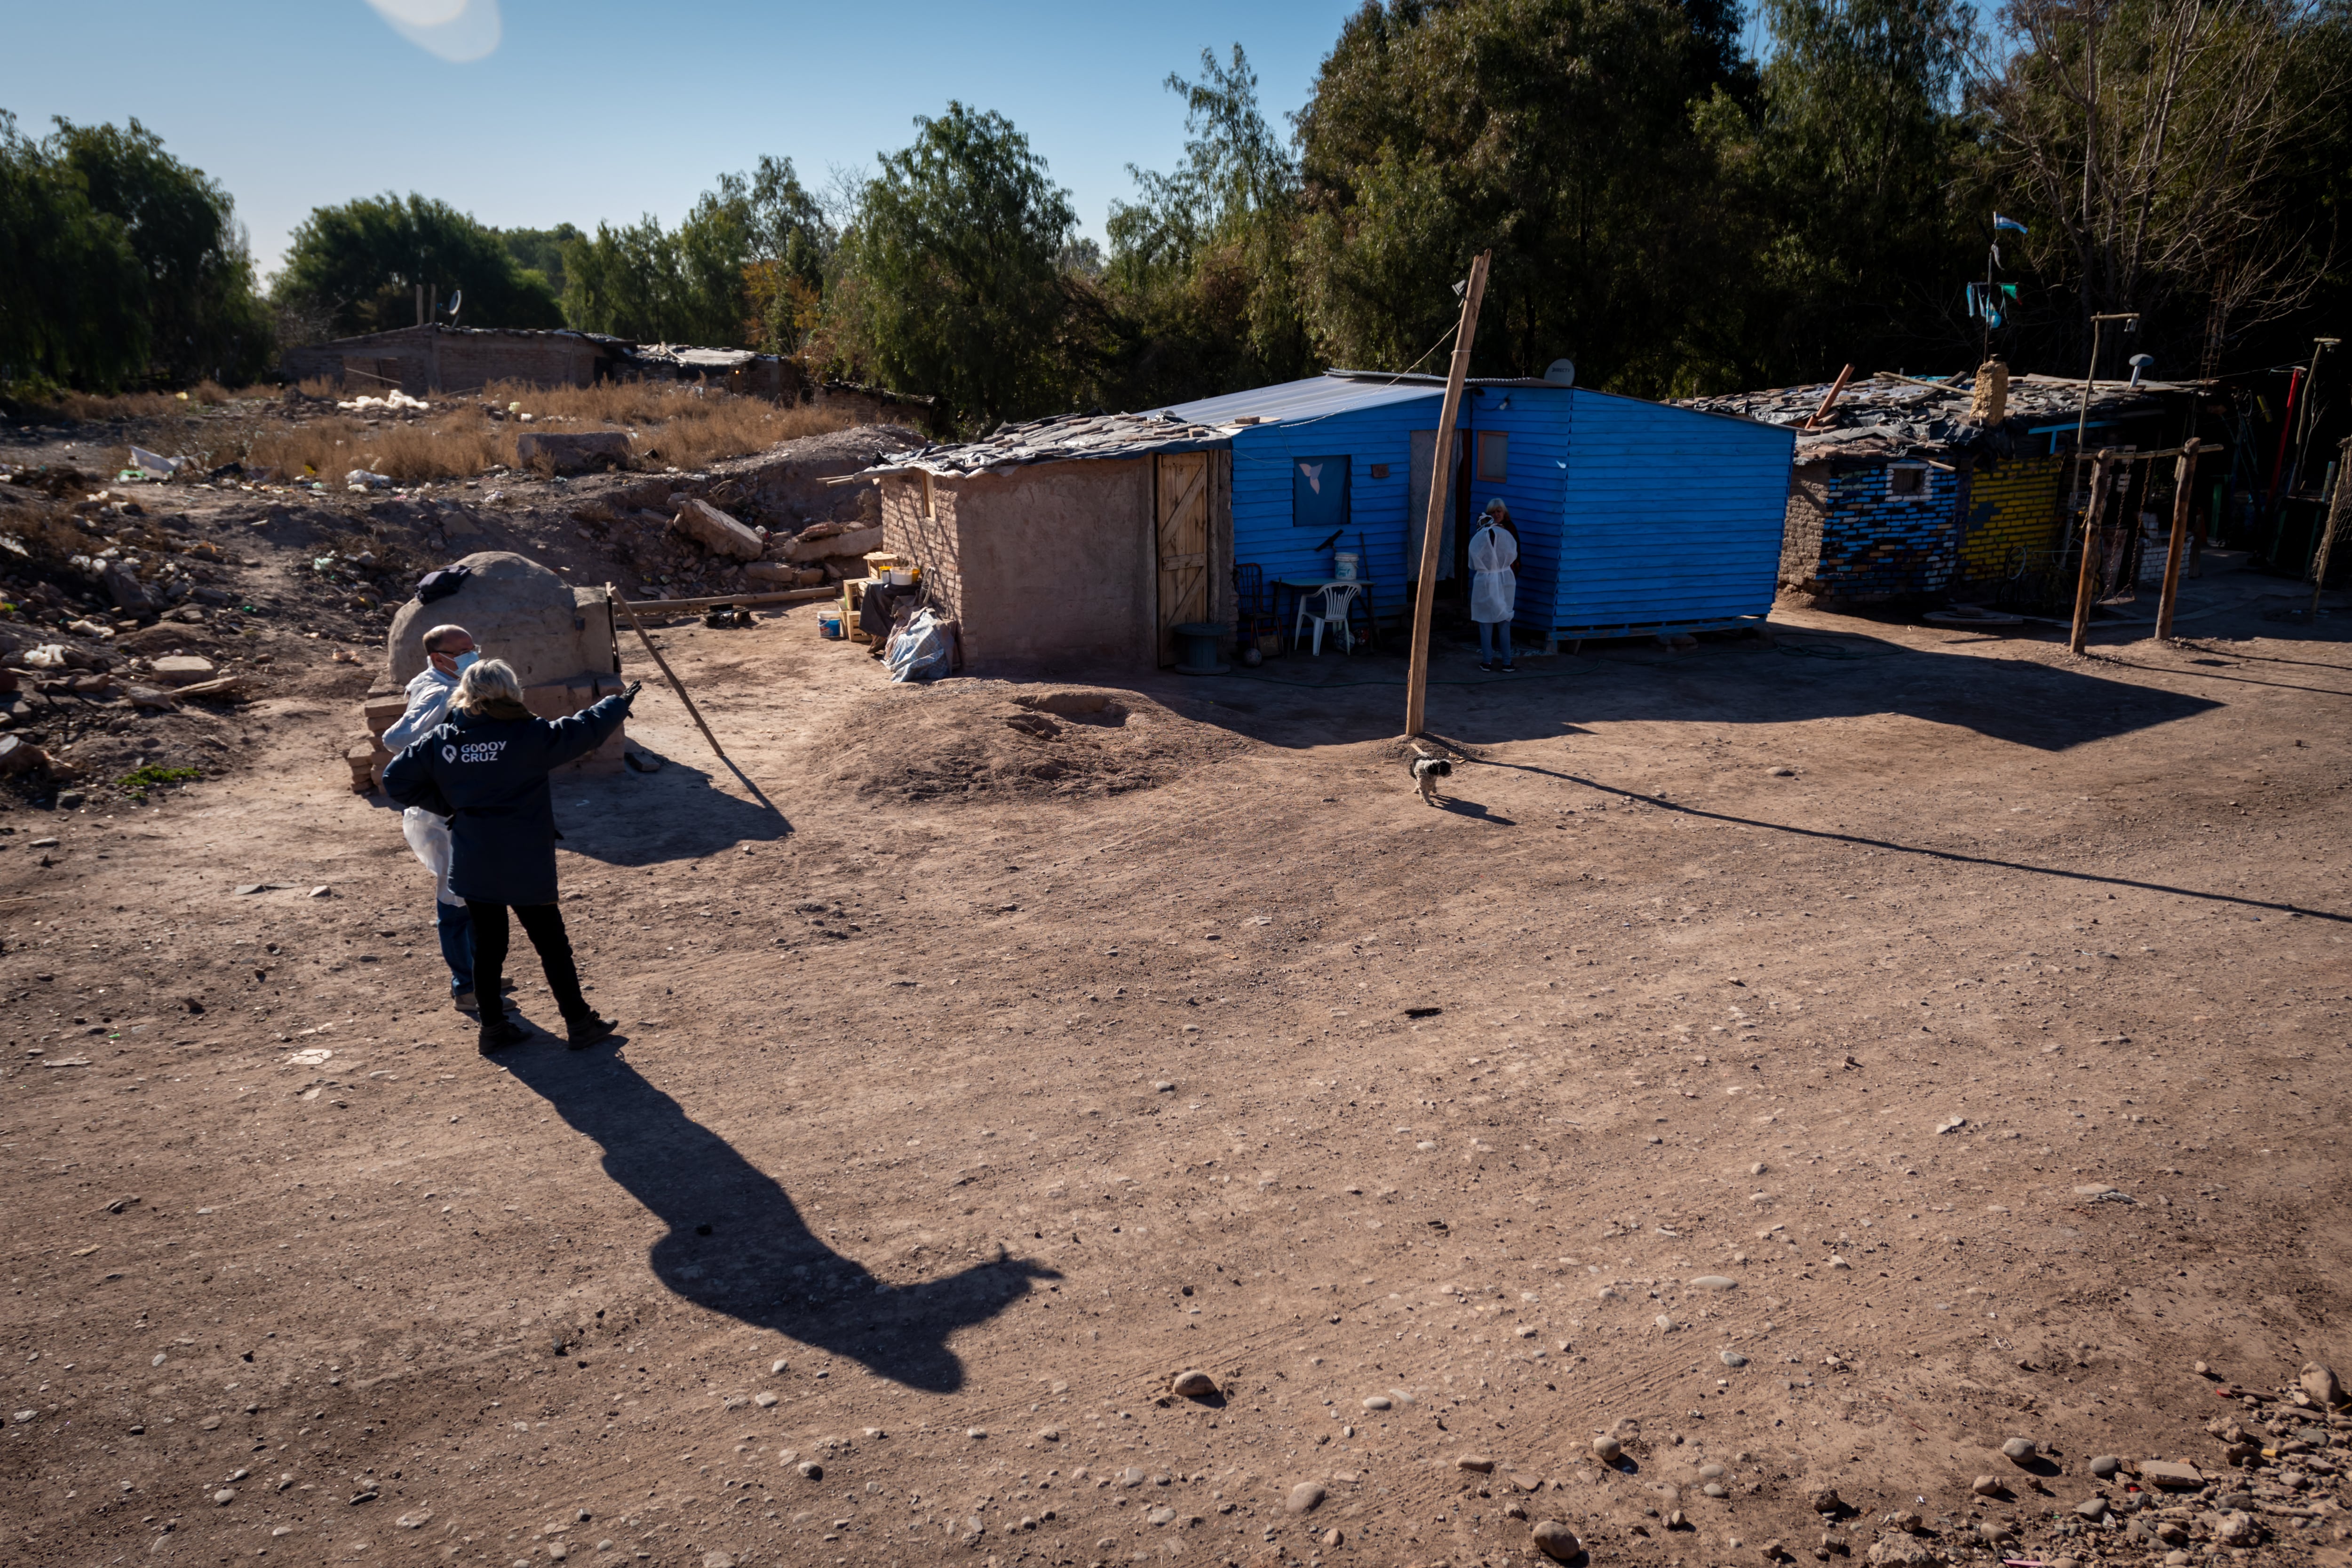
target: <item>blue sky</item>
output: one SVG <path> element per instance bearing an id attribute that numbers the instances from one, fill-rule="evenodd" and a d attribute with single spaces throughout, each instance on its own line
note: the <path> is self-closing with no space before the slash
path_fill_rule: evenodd
<path id="1" fill-rule="evenodd" d="M 648 211 L 673 224 L 719 172 L 746 169 L 763 153 L 791 156 L 813 186 L 835 165 L 860 168 L 911 139 L 911 120 L 955 99 L 1005 113 L 1030 139 L 1073 196 L 1086 231 L 1099 237 L 1109 202 L 1133 192 L 1125 166 L 1171 167 L 1183 140 L 1181 104 L 1160 84 L 1171 69 L 1193 75 L 1201 48 L 1243 44 L 1255 68 L 1267 116 L 1284 130 L 1355 0 L 1202 1 L 1182 7 L 1086 5 L 677 3 L 645 6 L 598 0 L 230 0 L 206 5 L 144 0 L 13 5 L 10 51 L 19 65 L 0 95 L 26 134 L 46 133 L 53 114 L 85 122 L 141 119 L 179 157 L 221 180 L 234 195 L 263 271 L 278 268 L 291 229 L 314 207 L 389 190 L 436 195 L 499 227 L 632 220 Z M 400 29 L 396 16 L 441 24 Z"/>

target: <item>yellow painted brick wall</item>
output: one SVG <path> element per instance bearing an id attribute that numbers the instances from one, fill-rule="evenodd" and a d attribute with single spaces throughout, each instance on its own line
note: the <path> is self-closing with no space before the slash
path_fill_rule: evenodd
<path id="1" fill-rule="evenodd" d="M 1961 553 L 1961 576 L 1977 580 L 2006 573 L 2017 548 L 2035 551 L 2057 548 L 2060 539 L 2059 492 L 2068 460 L 2064 456 L 2044 456 L 2000 462 L 1996 471 L 1979 468 L 1971 477 L 1967 525 Z"/>

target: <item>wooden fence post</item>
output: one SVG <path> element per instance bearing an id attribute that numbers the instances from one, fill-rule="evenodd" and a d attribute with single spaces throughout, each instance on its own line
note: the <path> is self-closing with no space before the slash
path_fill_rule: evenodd
<path id="1" fill-rule="evenodd" d="M 2083 537 L 2083 553 L 2069 646 L 2071 651 L 2079 655 L 2085 650 L 2095 581 L 2094 554 L 2097 542 L 2097 528 L 2112 482 L 2111 450 L 2102 449 L 2094 460 Z"/>
<path id="2" fill-rule="evenodd" d="M 2157 619 L 2156 636 L 2158 640 L 2168 640 L 2172 636 L 2179 578 L 2187 545 L 2189 518 L 2192 504 L 2191 489 L 2200 443 L 2193 436 L 2185 440 L 2176 467 L 2176 492 L 2171 530 Z"/>

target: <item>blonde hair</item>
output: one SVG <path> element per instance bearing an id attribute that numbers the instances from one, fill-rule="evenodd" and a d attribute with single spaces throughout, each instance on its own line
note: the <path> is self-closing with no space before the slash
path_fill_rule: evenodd
<path id="1" fill-rule="evenodd" d="M 522 689 L 516 671 L 503 660 L 491 659 L 476 662 L 464 672 L 449 705 L 453 710 L 471 714 L 485 712 L 502 703 L 520 707 L 522 703 Z"/>

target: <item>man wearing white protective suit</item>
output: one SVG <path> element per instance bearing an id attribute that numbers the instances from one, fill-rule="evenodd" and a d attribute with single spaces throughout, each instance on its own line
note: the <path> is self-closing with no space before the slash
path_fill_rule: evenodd
<path id="1" fill-rule="evenodd" d="M 440 947 L 449 970 L 453 1004 L 462 1010 L 477 1005 L 469 910 L 465 901 L 451 890 L 452 832 L 448 817 L 417 805 L 404 811 L 404 835 L 415 855 L 436 876 L 436 917 Z M 463 672 L 481 657 L 468 631 L 456 625 L 440 625 L 426 632 L 421 641 L 428 664 L 405 689 L 409 705 L 401 719 L 384 731 L 383 744 L 395 754 L 446 721 L 448 705 Z"/>
<path id="2" fill-rule="evenodd" d="M 1519 555 L 1516 536 L 1510 531 L 1508 508 L 1499 497 L 1487 502 L 1479 529 L 1473 534 L 1468 546 L 1468 561 L 1472 575 L 1470 611 L 1479 633 L 1482 670 L 1513 671 L 1515 666 L 1509 629 L 1515 610 L 1516 579 L 1513 568 Z"/>

